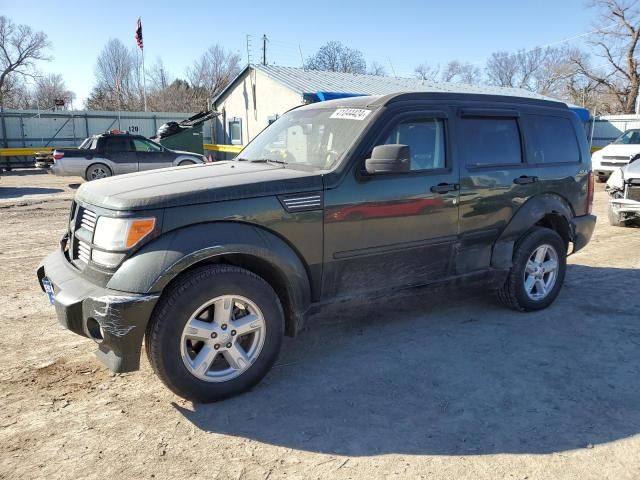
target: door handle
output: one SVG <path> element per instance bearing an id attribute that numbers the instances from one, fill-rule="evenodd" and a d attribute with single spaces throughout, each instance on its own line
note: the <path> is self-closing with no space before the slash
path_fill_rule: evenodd
<path id="1" fill-rule="evenodd" d="M 513 182 L 515 184 L 522 185 L 534 183 L 538 181 L 538 177 L 536 176 L 528 176 L 524 175 L 514 179 Z"/>
<path id="2" fill-rule="evenodd" d="M 460 188 L 458 184 L 440 183 L 440 184 L 433 186 L 430 188 L 431 192 L 440 194 L 444 194 L 449 192 L 452 191 L 456 191 Z"/>

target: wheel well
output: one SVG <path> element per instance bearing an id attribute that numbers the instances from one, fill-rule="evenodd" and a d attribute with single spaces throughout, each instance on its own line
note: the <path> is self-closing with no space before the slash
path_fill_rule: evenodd
<path id="1" fill-rule="evenodd" d="M 297 331 L 297 311 L 296 313 L 288 290 L 286 280 L 280 272 L 265 260 L 250 255 L 242 254 L 228 254 L 206 259 L 192 265 L 183 271 L 172 280 L 172 282 L 187 272 L 195 268 L 210 264 L 224 264 L 236 266 L 247 270 L 262 278 L 273 288 L 281 303 L 285 314 L 285 334 L 292 337 L 296 335 Z"/>
<path id="2" fill-rule="evenodd" d="M 569 244 L 572 240 L 571 230 L 568 223 L 564 216 L 558 213 L 547 213 L 543 218 L 536 223 L 537 226 L 541 226 L 553 230 L 558 233 L 565 243 L 568 249 Z"/>

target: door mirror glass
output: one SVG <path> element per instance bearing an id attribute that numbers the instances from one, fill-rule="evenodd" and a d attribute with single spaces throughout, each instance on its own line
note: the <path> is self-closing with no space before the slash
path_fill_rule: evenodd
<path id="1" fill-rule="evenodd" d="M 402 144 L 377 145 L 373 150 L 370 158 L 365 160 L 365 168 L 368 174 L 373 174 L 404 173 L 410 171 L 411 165 L 411 160 L 410 147 Z"/>

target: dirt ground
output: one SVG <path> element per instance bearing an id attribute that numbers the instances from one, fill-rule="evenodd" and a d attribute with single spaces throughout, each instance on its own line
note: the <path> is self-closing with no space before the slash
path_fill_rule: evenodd
<path id="1" fill-rule="evenodd" d="M 171 394 L 152 373 L 145 357 L 140 372 L 113 376 L 93 358 L 94 343 L 62 329 L 37 283 L 34 271 L 42 258 L 53 249 L 64 230 L 75 181 L 25 170 L 2 175 L 0 182 L 0 381 L 0 478 L 116 478 L 323 479 L 327 478 L 560 479 L 639 479 L 640 471 L 640 228 L 611 228 L 606 221 L 606 195 L 599 184 L 596 196 L 597 229 L 590 246 L 570 258 L 565 287 L 553 307 L 539 313 L 519 314 L 500 307 L 485 291 L 442 291 L 407 295 L 362 306 L 342 305 L 312 320 L 309 330 L 295 339 L 286 339 L 276 367 L 252 392 L 217 404 L 196 406 Z"/>

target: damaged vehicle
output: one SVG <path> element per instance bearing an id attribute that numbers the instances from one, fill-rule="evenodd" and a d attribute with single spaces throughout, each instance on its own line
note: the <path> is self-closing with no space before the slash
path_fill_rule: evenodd
<path id="1" fill-rule="evenodd" d="M 609 196 L 608 213 L 609 223 L 613 226 L 624 226 L 632 222 L 640 220 L 640 153 L 631 157 L 628 164 L 624 167 L 614 171 L 607 182 L 605 189 Z"/>
<path id="2" fill-rule="evenodd" d="M 448 92 L 415 92 L 334 100 L 307 105 L 289 111 L 260 133 L 234 160 L 111 177 L 80 185 L 71 207 L 67 232 L 37 270 L 38 282 L 54 307 L 61 325 L 96 342 L 98 358 L 114 372 L 127 372 L 139 369 L 142 346 L 156 374 L 174 393 L 196 402 L 211 402 L 244 392 L 258 383 L 275 363 L 284 335 L 296 336 L 314 312 L 343 299 L 387 296 L 398 290 L 445 283 L 476 283 L 486 286 L 507 307 L 523 312 L 544 309 L 553 303 L 563 286 L 567 255 L 583 248 L 590 240 L 596 220 L 591 213 L 594 187 L 588 144 L 580 120 L 564 103 L 536 98 Z"/>

